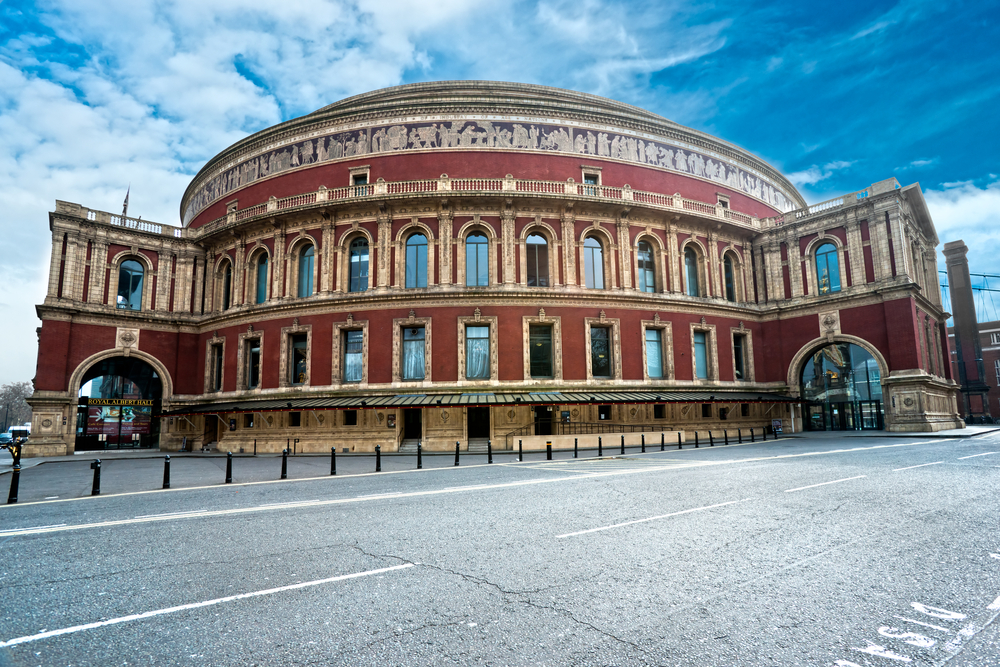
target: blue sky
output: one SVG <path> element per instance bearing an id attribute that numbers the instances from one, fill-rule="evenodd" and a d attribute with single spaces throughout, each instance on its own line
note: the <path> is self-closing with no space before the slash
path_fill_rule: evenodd
<path id="1" fill-rule="evenodd" d="M 595 93 L 643 107 L 678 122 L 717 135 L 761 156 L 791 178 L 809 202 L 822 201 L 895 175 L 903 184 L 921 183 L 943 242 L 962 237 L 970 247 L 972 270 L 1000 274 L 1000 112 L 1000 8 L 993 2 L 754 3 L 565 1 L 496 3 L 483 0 L 386 0 L 376 3 L 305 0 L 259 3 L 242 0 L 0 0 L 0 195 L 3 231 L 0 258 L 0 315 L 8 324 L 1 333 L 0 383 L 34 376 L 36 320 L 33 305 L 43 300 L 50 244 L 46 218 L 57 198 L 116 212 L 131 182 L 130 214 L 177 225 L 179 199 L 191 176 L 215 153 L 250 133 L 354 94 L 401 83 L 449 79 L 491 79 L 535 83 Z"/>

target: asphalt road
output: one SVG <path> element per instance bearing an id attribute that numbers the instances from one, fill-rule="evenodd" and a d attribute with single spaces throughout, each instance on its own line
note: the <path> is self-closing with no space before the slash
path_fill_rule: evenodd
<path id="1" fill-rule="evenodd" d="M 288 481 L 273 481 L 276 459 L 239 460 L 246 475 L 230 486 L 214 483 L 155 492 L 157 462 L 117 462 L 100 497 L 79 496 L 90 489 L 70 467 L 88 463 L 39 465 L 22 475 L 22 502 L 0 510 L 0 666 L 11 665 L 826 665 L 907 665 L 990 666 L 1000 664 L 1000 542 L 996 501 L 1000 485 L 1000 435 L 958 440 L 899 438 L 789 439 L 752 445 L 633 453 L 617 458 L 493 463 L 446 460 L 418 472 L 402 462 L 395 472 L 328 475 L 329 459 L 299 460 Z M 267 480 L 253 481 L 253 464 Z"/>

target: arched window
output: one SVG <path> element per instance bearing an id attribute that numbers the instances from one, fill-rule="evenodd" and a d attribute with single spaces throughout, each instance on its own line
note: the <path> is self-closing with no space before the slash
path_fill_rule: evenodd
<path id="1" fill-rule="evenodd" d="M 357 238 L 351 243 L 350 250 L 350 271 L 349 292 L 361 292 L 368 290 L 369 254 L 369 246 L 368 241 L 364 238 Z"/>
<path id="2" fill-rule="evenodd" d="M 584 245 L 584 257 L 585 285 L 588 288 L 599 289 L 604 289 L 603 258 L 603 249 L 601 244 L 595 237 L 591 236 L 586 238 Z"/>
<path id="3" fill-rule="evenodd" d="M 527 237 L 525 246 L 527 262 L 526 282 L 528 286 L 549 286 L 548 273 L 548 248 L 546 238 L 538 234 L 532 234 Z"/>
<path id="4" fill-rule="evenodd" d="M 736 288 L 734 267 L 732 259 L 729 255 L 726 255 L 724 259 L 724 271 L 725 293 L 726 299 L 732 302 L 736 302 Z"/>
<path id="5" fill-rule="evenodd" d="M 428 243 L 426 238 L 423 234 L 418 233 L 411 235 L 406 241 L 405 288 L 418 288 L 427 287 L 427 275 L 428 271 L 427 260 Z"/>
<path id="6" fill-rule="evenodd" d="M 138 261 L 130 259 L 121 263 L 119 270 L 119 276 L 117 298 L 117 309 L 141 310 L 144 272 L 143 266 Z"/>
<path id="7" fill-rule="evenodd" d="M 265 302 L 268 297 L 268 258 L 266 253 L 261 253 L 258 257 L 256 264 L 256 290 L 255 303 L 260 304 Z"/>
<path id="8" fill-rule="evenodd" d="M 222 310 L 228 310 L 232 304 L 232 280 L 233 274 L 232 263 L 228 261 L 225 264 L 223 271 L 222 290 Z"/>
<path id="9" fill-rule="evenodd" d="M 466 238 L 466 286 L 489 286 L 488 240 L 483 234 L 473 233 Z"/>
<path id="10" fill-rule="evenodd" d="M 826 294 L 841 291 L 838 255 L 836 246 L 831 243 L 823 243 L 816 251 L 816 264 L 818 287 L 819 294 Z"/>
<path id="11" fill-rule="evenodd" d="M 692 248 L 688 247 L 684 253 L 685 270 L 686 280 L 686 293 L 691 296 L 700 296 L 698 258 L 696 253 Z"/>
<path id="12" fill-rule="evenodd" d="M 311 244 L 302 250 L 299 256 L 298 271 L 298 297 L 307 297 L 313 295 L 314 279 L 314 264 L 315 248 Z"/>
<path id="13" fill-rule="evenodd" d="M 653 252 L 651 244 L 645 241 L 641 241 L 638 245 L 637 254 L 639 291 L 644 292 L 655 292 L 655 266 L 653 256 Z"/>

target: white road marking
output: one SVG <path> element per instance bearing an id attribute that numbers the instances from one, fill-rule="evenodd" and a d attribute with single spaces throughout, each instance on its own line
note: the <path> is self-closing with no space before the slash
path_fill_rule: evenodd
<path id="1" fill-rule="evenodd" d="M 839 483 L 841 482 L 864 478 L 867 476 L 865 475 L 858 476 L 831 481 L 797 488 L 786 490 L 784 491 L 787 493 L 799 491 L 807 489 L 815 488 L 821 486 Z"/>
<path id="2" fill-rule="evenodd" d="M 937 462 L 929 463 L 917 465 L 896 469 L 892 471 L 902 471 L 907 470 L 939 464 L 943 463 L 943 461 L 939 461 Z"/>
<path id="3" fill-rule="evenodd" d="M 752 500 L 749 498 L 739 500 L 726 502 L 704 507 L 690 509 L 662 515 L 620 523 L 608 526 L 601 527 L 555 536 L 559 539 L 612 529 L 645 522 L 707 510 Z"/>
<path id="4" fill-rule="evenodd" d="M 1000 559 L 1000 553 L 990 553 L 991 558 Z"/>
<path id="5" fill-rule="evenodd" d="M 852 649 L 875 656 L 882 657 L 909 663 L 912 660 L 908 657 L 897 654 L 887 649 L 883 646 L 878 645 L 868 642 L 867 648 L 851 647 Z"/>
<path id="6" fill-rule="evenodd" d="M 959 457 L 958 460 L 962 460 L 983 456 L 995 454 L 999 453 L 997 452 L 987 452 L 985 453 L 984 453 L 973 455 L 963 457 Z"/>
<path id="7" fill-rule="evenodd" d="M 171 607 L 85 624 L 49 631 L 45 631 L 32 635 L 15 638 L 0 643 L 0 648 L 8 647 L 16 645 L 97 628 L 193 609 L 201 608 L 238 600 L 270 595 L 282 592 L 395 571 L 414 567 L 412 563 L 395 566 L 294 584 L 273 588 Z"/>
<path id="8" fill-rule="evenodd" d="M 909 622 L 921 626 L 926 627 L 945 632 L 951 635 L 951 630 L 937 625 L 930 624 L 900 616 L 894 615 L 895 618 Z"/>
<path id="9" fill-rule="evenodd" d="M 56 528 L 65 526 L 68 524 L 63 523 L 59 524 L 54 524 L 41 526 L 7 529 L 2 532 L 5 534 L 9 533 L 14 534 L 22 533 L 26 531 L 30 531 L 41 530 L 51 528 Z"/>
<path id="10" fill-rule="evenodd" d="M 938 641 L 918 633 L 903 631 L 891 626 L 880 626 L 877 631 L 879 635 L 889 638 L 901 639 L 906 643 L 921 648 L 932 648 Z"/>
<path id="11" fill-rule="evenodd" d="M 962 620 L 968 617 L 964 614 L 915 602 L 911 602 L 911 607 L 915 610 L 929 616 L 946 620 Z"/>
<path id="12" fill-rule="evenodd" d="M 944 645 L 945 649 L 951 652 L 956 652 L 961 648 L 961 644 L 978 633 L 980 629 L 974 624 L 970 623 L 959 630 L 957 634 L 954 638 Z"/>
<path id="13" fill-rule="evenodd" d="M 206 509 L 199 509 L 201 510 L 182 511 L 150 515 L 140 515 L 133 518 L 139 519 L 157 517 L 178 517 L 197 514 L 206 512 Z"/>
<path id="14" fill-rule="evenodd" d="M 1000 610 L 1000 597 L 998 597 L 987 608 L 989 610 Z"/>

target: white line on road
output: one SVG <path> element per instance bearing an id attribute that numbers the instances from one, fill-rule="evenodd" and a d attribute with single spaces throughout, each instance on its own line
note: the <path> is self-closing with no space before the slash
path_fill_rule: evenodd
<path id="1" fill-rule="evenodd" d="M 645 522 L 707 510 L 752 500 L 749 498 L 739 500 L 726 502 L 704 507 L 690 509 L 667 514 L 630 521 L 602 527 L 594 528 L 576 532 L 556 536 L 556 539 L 560 539 L 575 536 L 607 530 Z"/>
<path id="2" fill-rule="evenodd" d="M 987 452 L 985 453 L 984 453 L 973 455 L 963 457 L 959 457 L 958 460 L 963 460 L 976 457 L 990 455 L 998 453 L 996 452 Z"/>
<path id="3" fill-rule="evenodd" d="M 785 490 L 786 493 L 798 491 L 836 483 L 858 479 L 867 477 L 865 475 L 858 476 L 831 481 L 797 488 Z"/>
<path id="4" fill-rule="evenodd" d="M 0 643 L 0 648 L 36 641 L 62 635 L 138 620 L 142 620 L 153 617 L 182 611 L 216 605 L 227 602 L 269 595 L 282 592 L 395 571 L 414 567 L 412 563 L 395 566 L 288 585 L 280 587 L 235 595 L 210 600 L 171 607 L 85 624 L 54 630 L 42 632 L 32 635 L 15 638 Z"/>
<path id="5" fill-rule="evenodd" d="M 27 531 L 41 530 L 51 528 L 56 528 L 65 526 L 68 524 L 63 523 L 59 524 L 54 524 L 41 526 L 18 528 L 6 529 L 2 532 L 6 533 L 19 533 Z"/>
<path id="6" fill-rule="evenodd" d="M 913 469 L 928 466 L 935 465 L 943 463 L 943 461 L 936 462 L 917 465 L 896 469 L 892 471 L 901 471 Z"/>
<path id="7" fill-rule="evenodd" d="M 999 596 L 996 600 L 987 607 L 988 610 L 1000 610 L 1000 598 Z"/>
<path id="8" fill-rule="evenodd" d="M 895 618 L 909 622 L 918 625 L 925 627 L 931 628 L 937 630 L 950 634 L 952 631 L 947 628 L 919 621 L 896 615 L 894 615 Z"/>
<path id="9" fill-rule="evenodd" d="M 207 512 L 206 508 L 201 510 L 182 511 L 149 515 L 143 515 L 135 516 L 134 519 L 140 519 L 158 517 L 180 517 L 188 515 L 193 515 Z"/>

